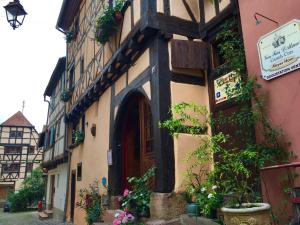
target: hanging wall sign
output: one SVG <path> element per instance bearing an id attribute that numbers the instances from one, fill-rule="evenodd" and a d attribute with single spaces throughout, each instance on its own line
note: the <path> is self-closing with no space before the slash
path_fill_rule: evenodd
<path id="1" fill-rule="evenodd" d="M 228 91 L 226 91 L 226 89 L 229 90 L 239 89 L 240 87 L 240 76 L 238 76 L 235 72 L 231 72 L 227 74 L 220 77 L 215 80 L 214 81 L 215 99 L 215 103 L 217 104 L 225 101 L 228 100 Z M 237 95 L 237 94 L 233 94 L 232 97 L 238 96 Z"/>
<path id="2" fill-rule="evenodd" d="M 258 43 L 257 43 L 260 61 L 261 70 L 263 79 L 269 80 L 288 73 L 295 70 L 300 68 L 300 20 L 293 20 L 288 23 L 269 33 L 260 38 Z"/>

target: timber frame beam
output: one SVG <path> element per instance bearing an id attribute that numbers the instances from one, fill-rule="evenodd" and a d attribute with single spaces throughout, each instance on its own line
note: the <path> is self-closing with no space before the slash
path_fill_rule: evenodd
<path id="1" fill-rule="evenodd" d="M 151 13 L 150 15 L 144 16 L 131 32 L 121 46 L 114 54 L 110 60 L 90 86 L 82 95 L 73 106 L 66 117 L 68 121 L 74 121 L 78 120 L 84 111 L 95 101 L 97 101 L 104 91 L 108 88 L 124 73 L 128 71 L 132 64 L 136 61 L 146 48 L 155 35 L 159 32 L 167 37 L 174 33 L 187 36 L 193 39 L 200 36 L 198 24 L 175 17 L 171 17 L 160 13 L 155 14 Z"/>

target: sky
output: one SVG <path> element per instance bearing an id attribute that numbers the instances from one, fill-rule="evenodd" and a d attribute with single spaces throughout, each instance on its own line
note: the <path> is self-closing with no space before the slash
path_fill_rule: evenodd
<path id="1" fill-rule="evenodd" d="M 55 67 L 59 57 L 65 56 L 66 49 L 65 44 L 64 35 L 55 28 L 61 5 L 63 0 L 19 0 L 28 14 L 25 18 L 23 25 L 14 31 L 7 21 L 5 11 L 3 7 L 9 3 L 9 0 L 0 0 L 0 124 L 18 111 L 22 111 L 22 102 L 25 101 L 24 115 L 35 127 L 40 133 L 44 124 L 46 123 L 48 103 L 44 102 L 43 94 L 52 73 Z"/>

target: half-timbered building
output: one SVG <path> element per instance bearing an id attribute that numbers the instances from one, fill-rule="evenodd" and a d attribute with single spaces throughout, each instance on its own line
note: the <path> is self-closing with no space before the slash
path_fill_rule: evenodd
<path id="1" fill-rule="evenodd" d="M 197 138 L 187 134 L 180 134 L 177 139 L 172 139 L 167 130 L 159 128 L 159 122 L 170 117 L 169 109 L 171 105 L 182 102 L 191 102 L 205 106 L 213 111 L 230 107 L 225 104 L 216 105 L 213 87 L 214 75 L 213 71 L 218 65 L 218 58 L 215 54 L 214 41 L 222 23 L 228 18 L 236 16 L 238 11 L 236 1 L 230 0 L 151 0 L 134 0 L 126 1 L 121 11 L 123 19 L 117 31 L 111 34 L 106 44 L 100 44 L 95 41 L 95 20 L 107 4 L 115 4 L 110 0 L 64 0 L 56 27 L 65 33 L 73 32 L 74 36 L 71 42 L 67 44 L 66 71 L 66 87 L 73 93 L 66 107 L 68 149 L 72 152 L 70 167 L 69 192 L 67 203 L 67 218 L 78 224 L 84 224 L 84 212 L 76 207 L 79 189 L 86 187 L 96 179 L 107 177 L 113 196 L 119 196 L 127 185 L 127 177 L 142 175 L 149 167 L 156 166 L 156 172 L 152 198 L 151 217 L 168 219 L 182 213 L 184 209 L 176 194 L 182 190 L 183 176 L 186 166 L 183 160 L 187 152 L 193 149 L 198 142 Z M 80 143 L 75 141 L 78 133 L 85 137 Z"/>
<path id="2" fill-rule="evenodd" d="M 0 203 L 6 201 L 7 199 L 8 192 L 18 190 L 22 182 L 31 172 L 34 168 L 38 167 L 41 162 L 42 158 L 42 149 L 37 148 L 38 138 L 38 134 L 34 127 L 25 117 L 22 112 L 18 111 L 17 113 L 12 116 L 0 125 Z"/>
<path id="3" fill-rule="evenodd" d="M 43 167 L 47 172 L 46 204 L 47 208 L 51 209 L 55 208 L 61 212 L 65 212 L 65 203 L 67 187 L 68 165 L 68 155 L 65 146 L 65 126 L 64 119 L 65 107 L 64 103 L 60 100 L 61 96 L 65 89 L 65 73 L 66 57 L 61 57 L 58 61 L 49 81 L 44 93 L 44 97 L 48 104 L 48 108 L 47 123 L 41 136 L 44 138 L 43 149 Z"/>

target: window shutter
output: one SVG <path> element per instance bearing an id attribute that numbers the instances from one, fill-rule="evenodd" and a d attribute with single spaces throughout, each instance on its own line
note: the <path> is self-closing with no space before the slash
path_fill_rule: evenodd
<path id="1" fill-rule="evenodd" d="M 172 40 L 171 43 L 171 63 L 173 68 L 176 69 L 180 69 L 201 70 L 206 70 L 208 67 L 208 48 L 206 43 L 197 41 L 181 40 Z"/>

